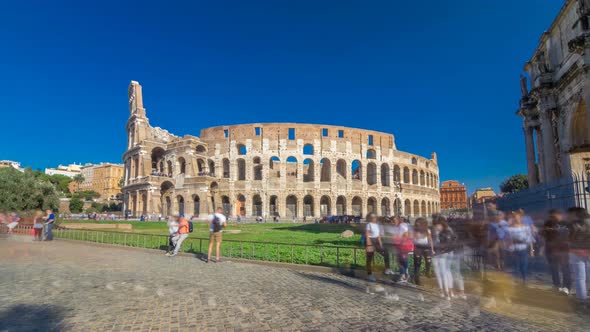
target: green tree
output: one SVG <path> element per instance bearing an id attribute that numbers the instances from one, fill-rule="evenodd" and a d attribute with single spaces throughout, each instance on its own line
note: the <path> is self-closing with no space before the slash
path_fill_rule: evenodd
<path id="1" fill-rule="evenodd" d="M 0 169 L 0 210 L 11 211 L 28 211 L 44 209 L 49 209 L 56 210 L 59 206 L 59 198 L 55 186 L 44 177 L 37 177 L 34 171 L 28 169 L 23 173 L 11 168 Z"/>
<path id="2" fill-rule="evenodd" d="M 78 190 L 79 190 L 80 184 L 84 182 L 85 180 L 84 176 L 81 174 L 77 174 L 71 179 L 76 182 L 78 186 Z"/>
<path id="3" fill-rule="evenodd" d="M 82 192 L 78 192 L 78 197 L 81 197 L 85 199 L 83 200 L 89 201 L 100 197 L 100 194 L 94 191 L 80 191 Z"/>
<path id="4" fill-rule="evenodd" d="M 83 202 L 83 201 L 76 197 L 75 197 L 71 199 L 70 202 L 69 208 L 72 213 L 78 213 L 82 212 L 84 203 Z"/>
<path id="5" fill-rule="evenodd" d="M 501 183 L 500 188 L 501 192 L 506 193 L 514 193 L 528 188 L 529 187 L 527 175 L 523 174 L 518 174 L 512 176 L 508 178 L 503 182 Z"/>

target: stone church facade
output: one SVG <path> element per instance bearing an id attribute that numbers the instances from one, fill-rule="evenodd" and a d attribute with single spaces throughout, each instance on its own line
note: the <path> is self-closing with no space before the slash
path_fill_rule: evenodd
<path id="1" fill-rule="evenodd" d="M 426 216 L 440 211 L 439 176 L 436 153 L 427 158 L 396 150 L 394 135 L 369 130 L 325 125 L 286 123 L 266 123 L 223 126 L 203 129 L 199 137 L 188 135 L 182 137 L 176 136 L 160 128 L 150 126 L 143 103 L 141 84 L 132 81 L 128 90 L 130 116 L 127 123 L 128 147 L 123 156 L 125 170 L 123 191 L 125 209 L 135 216 L 146 215 L 170 216 L 182 213 L 190 217 L 203 217 L 221 206 L 227 215 L 233 216 L 296 219 L 343 215 L 363 216 L 369 212 L 386 215 Z"/>
<path id="2" fill-rule="evenodd" d="M 517 114 L 522 117 L 525 141 L 529 183 L 531 187 L 541 184 L 554 183 L 564 178 L 574 178 L 586 177 L 590 169 L 590 137 L 588 107 L 590 100 L 590 0 L 567 0 L 549 29 L 541 35 L 539 45 L 524 68 L 530 78 L 530 90 L 525 76 L 521 76 L 521 90 L 522 96 Z"/>

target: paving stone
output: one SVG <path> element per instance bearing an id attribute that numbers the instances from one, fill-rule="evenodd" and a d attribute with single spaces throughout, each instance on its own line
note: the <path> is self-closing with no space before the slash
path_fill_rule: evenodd
<path id="1" fill-rule="evenodd" d="M 167 257 L 162 254 L 127 248 L 99 246 L 57 240 L 50 243 L 25 242 L 9 238 L 0 238 L 0 331 L 228 331 L 384 331 L 393 330 L 418 331 L 584 331 L 590 322 L 589 317 L 515 305 L 507 313 L 492 312 L 479 306 L 479 300 L 446 302 L 414 288 L 398 287 L 387 284 L 376 286 L 362 280 L 329 273 L 305 272 L 283 268 L 242 263 L 207 264 L 190 256 Z"/>

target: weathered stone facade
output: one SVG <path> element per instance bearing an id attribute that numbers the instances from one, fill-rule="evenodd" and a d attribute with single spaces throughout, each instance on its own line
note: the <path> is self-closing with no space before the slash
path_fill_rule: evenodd
<path id="1" fill-rule="evenodd" d="M 374 131 L 334 126 L 290 123 L 268 123 L 224 126 L 202 129 L 200 138 L 188 135 L 181 137 L 175 136 L 162 129 L 151 127 L 143 107 L 142 87 L 132 80 L 129 90 L 129 106 L 131 114 L 127 123 L 128 149 L 124 154 L 125 172 L 123 190 L 126 208 L 134 215 L 172 215 L 183 213 L 189 216 L 203 216 L 221 205 L 227 215 L 252 217 L 313 218 L 330 215 L 364 215 L 369 212 L 385 215 L 401 214 L 411 216 L 427 215 L 439 211 L 440 206 L 438 165 L 435 152 L 429 159 L 397 150 L 393 135 Z"/>
<path id="2" fill-rule="evenodd" d="M 523 119 L 523 128 L 525 137 L 529 184 L 533 186 L 543 183 L 550 183 L 573 175 L 577 177 L 584 176 L 590 171 L 590 137 L 588 107 L 590 100 L 590 0 L 567 0 L 549 30 L 542 34 L 538 48 L 524 67 L 530 78 L 530 92 L 525 75 L 521 77 L 521 89 L 522 97 L 518 113 Z"/>

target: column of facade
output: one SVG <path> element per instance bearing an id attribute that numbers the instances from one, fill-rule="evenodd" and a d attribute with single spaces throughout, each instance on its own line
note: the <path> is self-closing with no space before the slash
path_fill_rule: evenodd
<path id="1" fill-rule="evenodd" d="M 321 198 L 323 195 L 319 194 L 321 195 L 315 195 L 314 199 L 313 212 L 313 216 L 319 218 L 321 215 Z M 329 215 L 329 210 L 328 213 Z"/>
<path id="2" fill-rule="evenodd" d="M 296 212 L 296 218 L 299 219 L 303 218 L 304 214 L 304 205 L 303 198 L 305 197 L 297 197 L 297 202 L 296 207 L 297 205 Z"/>
<path id="3" fill-rule="evenodd" d="M 544 153 L 543 138 L 542 140 L 543 133 L 538 126 L 535 128 L 536 134 L 536 144 L 538 156 L 538 166 L 539 182 L 544 182 L 546 181 L 545 170 L 544 157 Z"/>
<path id="4" fill-rule="evenodd" d="M 555 147 L 554 141 L 555 139 L 554 135 L 553 126 L 551 122 L 551 109 L 542 110 L 540 117 L 543 146 L 543 151 L 544 165 L 546 181 L 552 181 L 558 178 L 557 169 L 557 165 Z"/>
<path id="5" fill-rule="evenodd" d="M 336 206 L 337 200 L 337 194 L 335 197 L 331 197 L 330 200 L 330 208 L 328 212 L 330 216 L 331 215 L 333 216 L 337 215 L 337 210 Z"/>
<path id="6" fill-rule="evenodd" d="M 530 186 L 535 186 L 538 182 L 537 165 L 536 163 L 534 142 L 533 133 L 533 128 L 528 126 L 523 128 L 525 138 L 526 152 L 527 165 L 528 175 L 528 182 Z"/>

